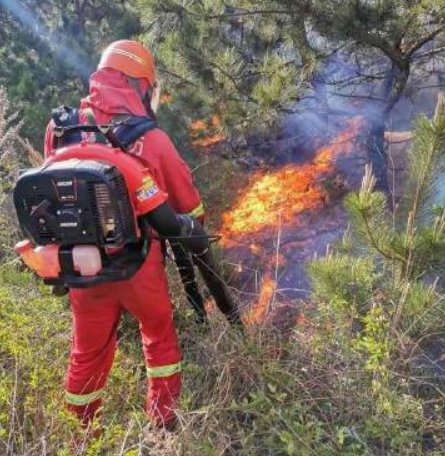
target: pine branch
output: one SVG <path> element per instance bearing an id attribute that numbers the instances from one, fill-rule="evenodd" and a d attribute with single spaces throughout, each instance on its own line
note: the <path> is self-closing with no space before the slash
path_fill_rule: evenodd
<path id="1" fill-rule="evenodd" d="M 393 233 L 389 224 L 385 221 L 386 213 L 386 199 L 383 194 L 374 191 L 376 183 L 376 179 L 373 175 L 371 166 L 367 165 L 360 192 L 349 195 L 346 201 L 346 206 L 351 215 L 355 230 L 363 235 L 364 239 L 370 247 L 387 261 L 404 265 L 407 261 L 406 257 L 400 254 L 394 250 L 395 233 Z"/>
<path id="2" fill-rule="evenodd" d="M 292 16 L 296 14 L 296 11 L 289 10 L 273 9 L 265 9 L 267 10 L 244 11 L 239 11 L 229 12 L 213 15 L 206 15 L 206 19 L 216 19 L 229 18 L 250 16 L 254 16 L 261 15 L 261 16 L 268 15 L 281 15 Z"/>
<path id="3" fill-rule="evenodd" d="M 409 49 L 404 53 L 407 58 L 411 57 L 414 53 L 421 49 L 424 45 L 432 41 L 438 36 L 442 33 L 445 32 L 445 24 L 442 24 L 437 28 L 418 40 L 417 42 L 413 43 Z"/>
<path id="4" fill-rule="evenodd" d="M 435 182 L 440 175 L 443 168 L 440 163 L 444 156 L 445 148 L 445 118 L 442 114 L 443 107 L 439 101 L 435 119 L 431 122 L 424 116 L 420 116 L 416 122 L 413 145 L 410 151 L 411 179 L 415 189 L 411 211 L 416 222 L 420 222 L 421 210 L 428 207 L 431 202 L 431 198 L 435 191 Z"/>

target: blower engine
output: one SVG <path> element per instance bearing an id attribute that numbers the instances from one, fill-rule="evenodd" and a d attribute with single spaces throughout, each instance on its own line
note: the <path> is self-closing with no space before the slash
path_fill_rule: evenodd
<path id="1" fill-rule="evenodd" d="M 47 160 L 42 167 L 29 170 L 20 176 L 14 191 L 14 202 L 20 224 L 27 238 L 36 246 L 56 245 L 60 272 L 56 277 L 44 277 L 45 283 L 53 285 L 64 285 L 75 288 L 83 288 L 109 281 L 125 280 L 134 275 L 144 261 L 148 251 L 147 226 L 138 226 L 130 192 L 137 193 L 137 183 L 142 181 L 143 166 L 137 160 L 120 151 L 102 145 L 82 144 L 61 149 L 55 156 Z M 99 251 L 102 269 L 94 276 L 82 276 L 76 261 L 78 246 L 88 246 Z"/>

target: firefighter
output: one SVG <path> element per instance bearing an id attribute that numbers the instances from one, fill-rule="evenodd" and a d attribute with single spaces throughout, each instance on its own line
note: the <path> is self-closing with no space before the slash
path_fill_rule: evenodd
<path id="1" fill-rule="evenodd" d="M 105 383 L 112 365 L 117 342 L 117 329 L 122 312 L 128 310 L 139 322 L 148 379 L 148 389 L 146 401 L 146 411 L 151 422 L 158 426 L 170 426 L 174 421 L 174 409 L 180 396 L 181 382 L 181 356 L 174 324 L 162 249 L 159 241 L 154 241 L 145 263 L 133 278 L 124 283 L 120 282 L 109 283 L 86 289 L 71 289 L 69 295 L 73 318 L 73 340 L 66 382 L 66 400 L 68 409 L 76 414 L 86 427 L 91 423 L 103 401 Z M 149 51 L 137 42 L 124 40 L 113 43 L 104 51 L 97 70 L 90 78 L 90 95 L 82 100 L 79 112 L 79 123 L 105 124 L 122 115 L 155 117 L 159 96 L 159 85 L 156 74 L 154 60 Z M 162 191 L 168 194 L 168 203 L 177 213 L 202 218 L 204 211 L 198 192 L 193 183 L 190 170 L 181 158 L 167 135 L 158 128 L 148 132 L 133 144 L 129 152 L 142 160 Z M 50 121 L 45 138 L 45 155 L 49 156 L 55 152 L 53 131 L 54 124 Z"/>

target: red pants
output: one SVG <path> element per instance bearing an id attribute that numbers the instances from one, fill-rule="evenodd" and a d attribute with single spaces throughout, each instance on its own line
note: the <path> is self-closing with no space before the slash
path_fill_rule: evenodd
<path id="1" fill-rule="evenodd" d="M 148 388 L 146 404 L 149 417 L 154 423 L 160 426 L 169 422 L 173 417 L 172 410 L 178 401 L 181 386 L 180 365 L 181 357 L 173 321 L 172 310 L 167 281 L 160 249 L 155 245 L 144 265 L 132 279 L 124 282 L 109 283 L 83 290 L 71 290 L 70 299 L 73 315 L 73 342 L 67 378 L 67 405 L 85 425 L 91 421 L 101 404 L 104 386 L 113 363 L 114 355 L 117 344 L 117 329 L 121 315 L 124 309 L 133 315 L 139 322 L 144 354 L 147 366 Z"/>

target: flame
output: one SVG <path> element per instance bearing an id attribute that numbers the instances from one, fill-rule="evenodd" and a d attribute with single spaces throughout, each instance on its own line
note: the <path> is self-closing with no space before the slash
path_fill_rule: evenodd
<path id="1" fill-rule="evenodd" d="M 276 292 L 277 288 L 277 284 L 274 280 L 267 276 L 264 281 L 260 292 L 258 301 L 255 305 L 250 308 L 244 317 L 245 323 L 249 325 L 262 323 L 266 318 L 268 314 L 270 306 L 272 302 Z"/>
<path id="2" fill-rule="evenodd" d="M 193 133 L 194 131 L 195 133 L 206 129 L 207 128 L 207 124 L 203 121 L 202 120 L 198 120 L 191 123 L 190 127 Z"/>
<path id="3" fill-rule="evenodd" d="M 168 104 L 172 103 L 173 99 L 173 96 L 169 93 L 162 93 L 160 99 L 160 104 Z"/>
<path id="4" fill-rule="evenodd" d="M 226 136 L 220 131 L 220 127 L 221 123 L 219 117 L 215 115 L 208 120 L 198 120 L 191 123 L 190 128 L 193 141 L 192 140 L 192 145 L 196 147 L 200 147 L 204 148 L 221 142 L 225 140 Z"/>
<path id="5" fill-rule="evenodd" d="M 327 197 L 325 192 L 320 185 L 320 178 L 335 169 L 333 160 L 339 153 L 352 153 L 354 146 L 354 141 L 363 123 L 362 118 L 358 117 L 350 120 L 346 128 L 327 146 L 323 147 L 316 152 L 315 157 L 311 163 L 300 165 L 289 165 L 278 171 L 265 173 L 259 172 L 253 176 L 248 187 L 241 195 L 232 210 L 223 214 L 223 226 L 222 231 L 225 237 L 240 236 L 255 233 L 264 228 L 294 221 L 297 215 L 308 210 L 313 210 L 323 205 Z"/>

